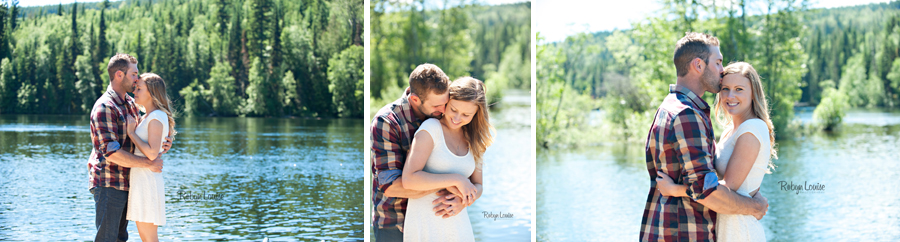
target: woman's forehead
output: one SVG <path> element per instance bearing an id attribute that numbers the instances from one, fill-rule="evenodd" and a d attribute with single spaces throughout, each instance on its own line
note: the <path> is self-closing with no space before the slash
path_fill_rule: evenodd
<path id="1" fill-rule="evenodd" d="M 750 84 L 750 80 L 746 77 L 737 73 L 726 74 L 722 81 L 723 86 L 724 85 L 748 85 Z"/>
<path id="2" fill-rule="evenodd" d="M 477 111 L 478 106 L 473 102 L 468 101 L 464 101 L 451 99 L 449 103 L 449 105 L 463 112 L 472 112 Z"/>

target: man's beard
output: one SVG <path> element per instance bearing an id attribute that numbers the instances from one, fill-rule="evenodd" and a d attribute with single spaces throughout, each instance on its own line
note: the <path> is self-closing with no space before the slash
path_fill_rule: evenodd
<path id="1" fill-rule="evenodd" d="M 432 114 L 434 113 L 425 113 L 424 111 L 425 107 L 424 105 L 424 101 L 423 101 L 418 105 L 418 109 L 419 111 L 424 117 L 429 118 L 441 119 L 443 115 L 438 115 L 436 116 Z"/>
<path id="2" fill-rule="evenodd" d="M 123 79 L 122 87 L 125 92 L 132 93 L 133 93 L 135 88 L 134 85 L 135 82 L 132 82 L 132 85 L 126 85 Z"/>
<path id="3" fill-rule="evenodd" d="M 718 93 L 721 88 L 720 76 L 722 75 L 716 73 L 711 70 L 711 68 L 707 68 L 703 75 L 701 77 L 701 81 L 703 85 L 707 87 L 707 91 L 714 93 Z M 702 93 L 697 95 L 703 95 Z"/>

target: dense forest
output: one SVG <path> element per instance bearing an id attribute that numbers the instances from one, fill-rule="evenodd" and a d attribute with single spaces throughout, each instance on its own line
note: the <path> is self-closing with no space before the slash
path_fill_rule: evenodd
<path id="1" fill-rule="evenodd" d="M 482 81 L 488 86 L 488 101 L 495 104 L 501 101 L 503 91 L 509 88 L 530 89 L 531 2 L 488 6 L 475 3 L 443 1 L 441 6 L 432 9 L 423 1 L 402 2 L 396 1 L 376 0 L 371 3 L 372 12 L 371 23 L 371 113 L 375 112 L 386 104 L 399 98 L 407 84 L 409 74 L 418 64 L 429 63 L 437 65 L 452 79 L 470 75 Z"/>
<path id="2" fill-rule="evenodd" d="M 700 4 L 696 1 L 664 0 L 664 9 L 645 19 L 632 23 L 632 29 L 580 34 L 567 37 L 564 41 L 548 43 L 538 35 L 537 60 L 538 100 L 549 100 L 538 102 L 538 143 L 545 147 L 578 143 L 583 129 L 589 128 L 591 120 L 588 110 L 601 109 L 605 133 L 613 133 L 629 141 L 642 142 L 655 110 L 668 91 L 667 86 L 675 81 L 675 69 L 670 62 L 675 43 L 686 31 L 705 32 L 718 37 L 725 64 L 738 61 L 750 62 L 761 75 L 778 138 L 790 137 L 795 105 L 817 106 L 814 116 L 820 128 L 830 129 L 839 123 L 847 107 L 900 107 L 900 16 L 900 2 L 896 2 L 827 9 L 810 9 L 807 1 L 783 0 L 758 1 L 746 0 L 733 0 L 730 5 Z M 744 15 L 749 6 L 763 6 L 758 15 Z M 712 104 L 714 95 L 705 95 L 706 100 Z"/>
<path id="3" fill-rule="evenodd" d="M 270 0 L 131 0 L 65 4 L 18 8 L 18 1 L 0 4 L 0 112 L 7 114 L 86 114 L 110 82 L 106 71 L 107 59 L 116 53 L 127 53 L 137 57 L 140 72 L 155 72 L 167 81 L 169 94 L 179 110 L 188 115 L 214 116 L 309 117 L 363 117 L 363 0 L 316 0 L 306 1 Z"/>

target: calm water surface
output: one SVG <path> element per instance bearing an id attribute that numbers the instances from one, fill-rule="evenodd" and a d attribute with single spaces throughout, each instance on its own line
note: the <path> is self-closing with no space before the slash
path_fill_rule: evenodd
<path id="1" fill-rule="evenodd" d="M 778 167 L 773 174 L 766 175 L 760 190 L 768 199 L 770 206 L 767 216 L 762 220 L 769 241 L 900 241 L 900 144 L 900 111 L 849 110 L 841 128 L 834 132 L 822 132 L 778 141 L 780 158 L 774 162 Z M 577 149 L 537 150 L 537 221 L 539 241 L 595 241 L 599 238 L 610 241 L 632 241 L 638 238 L 642 214 L 650 184 L 644 159 L 644 144 L 607 143 L 599 146 Z M 782 189 L 782 182 L 797 185 L 824 185 L 824 191 L 814 191 Z M 798 110 L 796 118 L 803 122 L 811 122 L 811 110 Z"/>
<path id="2" fill-rule="evenodd" d="M 259 241 L 266 237 L 277 240 L 350 241 L 362 240 L 363 234 L 363 181 L 362 176 L 363 122 L 358 119 L 320 120 L 252 118 L 183 118 L 177 120 L 178 135 L 172 150 L 164 156 L 165 166 L 167 225 L 159 228 L 160 239 L 165 240 L 208 241 Z M 0 117 L 0 240 L 34 240 L 61 239 L 91 241 L 95 232 L 93 198 L 89 191 L 87 163 L 91 148 L 88 116 L 51 116 L 18 115 Z M 134 222 L 129 222 L 128 228 L 130 241 L 140 241 Z M 183 197 L 186 193 L 202 199 Z"/>

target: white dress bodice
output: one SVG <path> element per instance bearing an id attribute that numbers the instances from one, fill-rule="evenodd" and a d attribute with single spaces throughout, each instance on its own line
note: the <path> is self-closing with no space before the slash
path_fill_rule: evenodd
<path id="1" fill-rule="evenodd" d="M 768 128 L 765 122 L 759 119 L 750 119 L 743 122 L 739 127 L 726 130 L 726 135 L 717 144 L 717 157 L 715 163 L 715 168 L 721 183 L 725 184 L 724 180 L 726 169 L 732 157 L 736 142 L 741 136 L 745 134 L 754 136 L 760 142 L 760 147 L 759 151 L 754 158 L 752 167 L 741 185 L 735 192 L 743 196 L 750 197 L 749 193 L 759 188 L 762 182 L 764 175 L 767 173 L 771 149 L 771 145 Z M 719 241 L 766 241 L 764 229 L 760 221 L 751 215 L 729 214 L 723 214 L 719 213 L 717 217 L 716 226 L 716 234 Z"/>
<path id="2" fill-rule="evenodd" d="M 467 210 L 463 209 L 459 214 L 445 219 L 434 215 L 432 201 L 439 197 L 435 194 L 430 194 L 421 198 L 409 199 L 404 221 L 403 233 L 405 241 L 474 241 L 474 236 Z M 477 167 L 470 149 L 463 157 L 452 153 L 446 144 L 442 126 L 437 119 L 427 119 L 415 133 L 426 131 L 434 141 L 434 147 L 422 171 L 437 174 L 459 174 L 469 178 Z"/>

